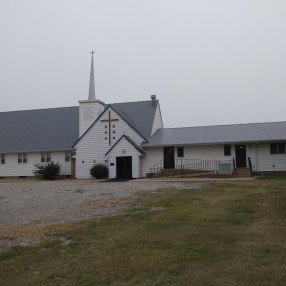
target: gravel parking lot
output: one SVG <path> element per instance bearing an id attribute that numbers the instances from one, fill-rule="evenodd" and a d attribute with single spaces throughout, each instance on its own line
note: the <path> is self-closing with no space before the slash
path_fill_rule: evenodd
<path id="1" fill-rule="evenodd" d="M 48 182 L 44 181 L 37 181 L 0 183 L 0 250 L 1 248 L 1 242 L 7 244 L 7 232 L 8 226 L 21 227 L 32 225 L 41 225 L 65 223 L 96 217 L 109 216 L 117 213 L 130 206 L 134 205 L 134 201 L 144 192 L 161 188 L 198 188 L 202 187 L 203 183 L 196 182 L 142 182 L 138 181 L 116 182 L 76 181 L 65 181 Z"/>

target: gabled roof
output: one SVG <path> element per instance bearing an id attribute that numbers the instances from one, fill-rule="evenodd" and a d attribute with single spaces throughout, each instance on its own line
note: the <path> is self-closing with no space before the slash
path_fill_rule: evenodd
<path id="1" fill-rule="evenodd" d="M 181 128 L 166 128 L 157 130 L 150 139 L 148 143 L 142 143 L 141 146 L 143 147 L 175 145 L 201 144 L 228 143 L 235 143 L 239 142 L 244 143 L 250 142 L 273 141 L 286 141 L 286 121 L 282 122 L 257 123 L 243 124 L 228 125 L 214 126 L 191 127 Z"/>
<path id="2" fill-rule="evenodd" d="M 117 103 L 106 105 L 105 108 L 110 106 L 127 122 L 141 135 L 148 140 L 150 138 L 152 130 L 155 115 L 158 102 L 159 101 L 155 100 L 153 106 L 151 100 L 146 101 L 134 102 L 121 103 Z"/>
<path id="3" fill-rule="evenodd" d="M 118 139 L 118 140 L 109 150 L 105 155 L 106 156 L 110 153 L 117 144 L 124 138 L 132 145 L 133 145 L 134 148 L 143 155 L 146 155 L 145 151 L 134 142 L 129 136 L 123 135 Z"/>
<path id="4" fill-rule="evenodd" d="M 78 139 L 79 129 L 79 107 L 67 107 L 46 109 L 0 112 L 0 152 L 18 152 L 39 151 L 50 150 L 48 151 L 59 150 L 66 150 L 71 148 L 74 142 Z"/>
<path id="5" fill-rule="evenodd" d="M 155 100 L 152 106 L 152 101 L 148 101 L 132 102 L 107 104 L 104 106 L 104 110 L 93 123 L 84 133 L 74 144 L 73 147 L 77 145 L 85 135 L 101 117 L 104 113 L 109 107 L 113 109 L 120 116 L 140 135 L 147 141 L 150 138 L 152 130 L 155 115 L 158 102 L 159 101 Z"/>

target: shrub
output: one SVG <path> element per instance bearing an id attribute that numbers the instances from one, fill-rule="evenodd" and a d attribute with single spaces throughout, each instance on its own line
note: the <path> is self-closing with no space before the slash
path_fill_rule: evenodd
<path id="1" fill-rule="evenodd" d="M 95 178 L 99 179 L 103 178 L 107 178 L 108 174 L 108 169 L 106 165 L 102 164 L 97 164 L 93 166 L 90 170 L 90 175 Z"/>
<path id="2" fill-rule="evenodd" d="M 36 177 L 47 180 L 53 180 L 59 175 L 60 171 L 60 167 L 61 167 L 59 163 L 54 163 L 53 161 L 47 164 L 37 163 L 34 165 L 36 169 L 33 172 Z"/>

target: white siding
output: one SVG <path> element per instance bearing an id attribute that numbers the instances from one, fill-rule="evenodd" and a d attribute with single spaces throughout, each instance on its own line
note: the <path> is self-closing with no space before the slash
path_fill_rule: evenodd
<path id="1" fill-rule="evenodd" d="M 37 163 L 41 163 L 41 152 L 34 152 L 32 153 L 27 153 L 27 163 L 18 163 L 18 153 L 11 153 L 5 154 L 5 164 L 0 164 L 0 177 L 34 176 L 33 171 L 35 169 L 34 164 Z M 57 151 L 55 152 L 51 152 L 51 161 L 60 163 L 61 167 L 60 175 L 70 175 L 71 171 L 71 165 L 69 161 L 65 162 L 65 151 Z"/>
<path id="2" fill-rule="evenodd" d="M 95 101 L 79 101 L 79 136 L 82 136 L 84 133 L 98 117 L 103 111 L 104 110 L 104 106 L 103 102 L 97 100 Z"/>
<path id="3" fill-rule="evenodd" d="M 155 164 L 161 160 L 163 160 L 163 147 L 154 147 L 150 148 L 145 148 L 144 150 L 146 154 L 147 155 L 141 158 L 142 162 L 142 167 L 141 176 L 144 177 L 145 177 L 148 172 L 149 174 L 149 169 Z"/>
<path id="4" fill-rule="evenodd" d="M 90 178 L 89 169 L 96 163 L 105 163 L 109 159 L 104 157 L 108 151 L 118 140 L 124 134 L 130 137 L 138 146 L 145 140 L 121 118 L 112 108 L 108 108 L 101 117 L 85 135 L 81 139 L 76 146 L 77 151 L 76 158 L 76 178 Z M 109 116 L 109 110 L 111 113 L 111 119 L 119 119 L 119 121 L 112 122 L 111 127 L 111 145 L 109 145 L 109 122 L 101 122 L 101 120 L 107 120 Z M 115 126 L 113 129 L 113 125 Z"/>
<path id="5" fill-rule="evenodd" d="M 270 143 L 258 143 L 257 148 L 258 172 L 259 171 L 261 172 L 266 171 L 286 171 L 286 154 L 270 154 Z"/>
<path id="6" fill-rule="evenodd" d="M 152 128 L 151 137 L 154 134 L 157 129 L 159 129 L 163 128 L 163 124 L 160 110 L 159 103 L 158 104 L 156 110 L 153 124 Z"/>
<path id="7" fill-rule="evenodd" d="M 108 155 L 109 159 L 109 174 L 109 178 L 113 179 L 117 177 L 116 168 L 116 157 L 132 157 L 132 177 L 134 178 L 138 178 L 141 176 L 140 169 L 140 157 L 142 154 L 131 144 L 125 139 L 127 138 L 122 138 L 122 139 L 112 150 Z M 114 166 L 110 166 L 113 162 Z M 123 152 L 124 149 L 124 154 Z"/>

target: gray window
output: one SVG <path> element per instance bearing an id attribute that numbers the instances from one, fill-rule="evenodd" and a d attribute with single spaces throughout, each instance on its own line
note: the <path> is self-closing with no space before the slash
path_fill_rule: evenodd
<path id="1" fill-rule="evenodd" d="M 27 163 L 28 162 L 27 158 L 27 154 L 25 153 L 19 153 L 18 156 L 18 163 Z"/>
<path id="2" fill-rule="evenodd" d="M 184 157 L 184 147 L 177 147 L 177 157 Z"/>
<path id="3" fill-rule="evenodd" d="M 51 160 L 51 153 L 49 152 L 43 152 L 45 153 L 41 153 L 41 162 L 50 162 Z"/>
<path id="4" fill-rule="evenodd" d="M 65 154 L 65 160 L 66 162 L 70 161 L 71 153 L 71 151 L 66 151 Z"/>
<path id="5" fill-rule="evenodd" d="M 270 154 L 285 154 L 285 143 L 270 143 Z"/>
<path id="6" fill-rule="evenodd" d="M 224 145 L 224 156 L 231 156 L 231 145 Z"/>
<path id="7" fill-rule="evenodd" d="M 5 164 L 5 154 L 1 154 L 1 164 Z"/>

